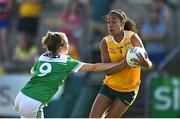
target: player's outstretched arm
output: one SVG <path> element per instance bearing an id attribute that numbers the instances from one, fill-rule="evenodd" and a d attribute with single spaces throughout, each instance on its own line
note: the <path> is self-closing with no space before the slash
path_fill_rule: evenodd
<path id="1" fill-rule="evenodd" d="M 87 72 L 88 71 L 92 71 L 96 72 L 100 71 L 104 71 L 108 70 L 112 68 L 121 66 L 123 63 L 121 62 L 117 62 L 119 63 L 97 63 L 93 64 L 87 63 L 83 64 L 83 65 L 80 69 L 80 71 Z"/>

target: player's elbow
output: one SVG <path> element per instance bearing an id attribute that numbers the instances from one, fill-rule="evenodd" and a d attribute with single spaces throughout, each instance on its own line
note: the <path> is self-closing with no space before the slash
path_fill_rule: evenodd
<path id="1" fill-rule="evenodd" d="M 113 74 L 110 70 L 109 68 L 109 70 L 105 70 L 105 74 L 108 76 L 112 74 Z"/>
<path id="2" fill-rule="evenodd" d="M 145 67 L 148 71 L 149 70 L 152 68 L 152 62 L 149 60 L 148 59 L 147 64 Z"/>
<path id="3" fill-rule="evenodd" d="M 149 70 L 152 68 L 152 64 L 150 65 L 147 66 L 149 67 L 145 68 Z"/>

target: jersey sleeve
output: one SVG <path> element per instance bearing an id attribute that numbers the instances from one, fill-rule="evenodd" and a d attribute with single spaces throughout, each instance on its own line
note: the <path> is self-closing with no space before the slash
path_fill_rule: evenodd
<path id="1" fill-rule="evenodd" d="M 30 74 L 35 74 L 36 72 L 37 62 L 36 60 L 32 67 L 30 71 L 32 73 Z"/>
<path id="2" fill-rule="evenodd" d="M 70 57 L 68 57 L 67 64 L 67 71 L 70 72 L 76 72 L 82 67 L 84 63 L 77 60 L 73 59 Z"/>

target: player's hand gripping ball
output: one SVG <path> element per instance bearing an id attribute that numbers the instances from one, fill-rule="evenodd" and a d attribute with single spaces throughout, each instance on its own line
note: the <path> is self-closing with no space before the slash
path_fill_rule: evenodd
<path id="1" fill-rule="evenodd" d="M 143 48 L 139 47 L 134 47 L 130 49 L 127 51 L 126 57 L 126 61 L 128 65 L 134 67 L 138 67 L 138 65 L 134 63 L 134 58 L 135 60 L 139 60 L 139 59 L 137 55 L 139 52 L 146 60 L 146 52 Z"/>

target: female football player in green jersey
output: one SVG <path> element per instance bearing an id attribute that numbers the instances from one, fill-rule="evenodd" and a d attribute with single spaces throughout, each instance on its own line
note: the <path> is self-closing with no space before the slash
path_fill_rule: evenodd
<path id="1" fill-rule="evenodd" d="M 65 34 L 61 32 L 48 32 L 46 36 L 42 38 L 42 43 L 47 50 L 44 54 L 43 53 L 35 63 L 31 70 L 31 72 L 33 75 L 30 80 L 19 93 L 16 98 L 15 101 L 14 109 L 19 112 L 22 118 L 29 118 L 44 117 L 43 114 L 43 107 L 48 104 L 50 100 L 55 94 L 60 86 L 63 84 L 66 79 L 67 75 L 71 72 L 77 72 L 78 70 L 86 72 L 87 71 L 104 71 L 114 67 L 116 68 L 117 67 L 121 68 L 122 66 L 127 65 L 125 60 L 118 63 L 98 63 L 94 64 L 84 63 L 73 59 L 68 55 L 67 55 L 69 48 L 68 40 Z"/>

